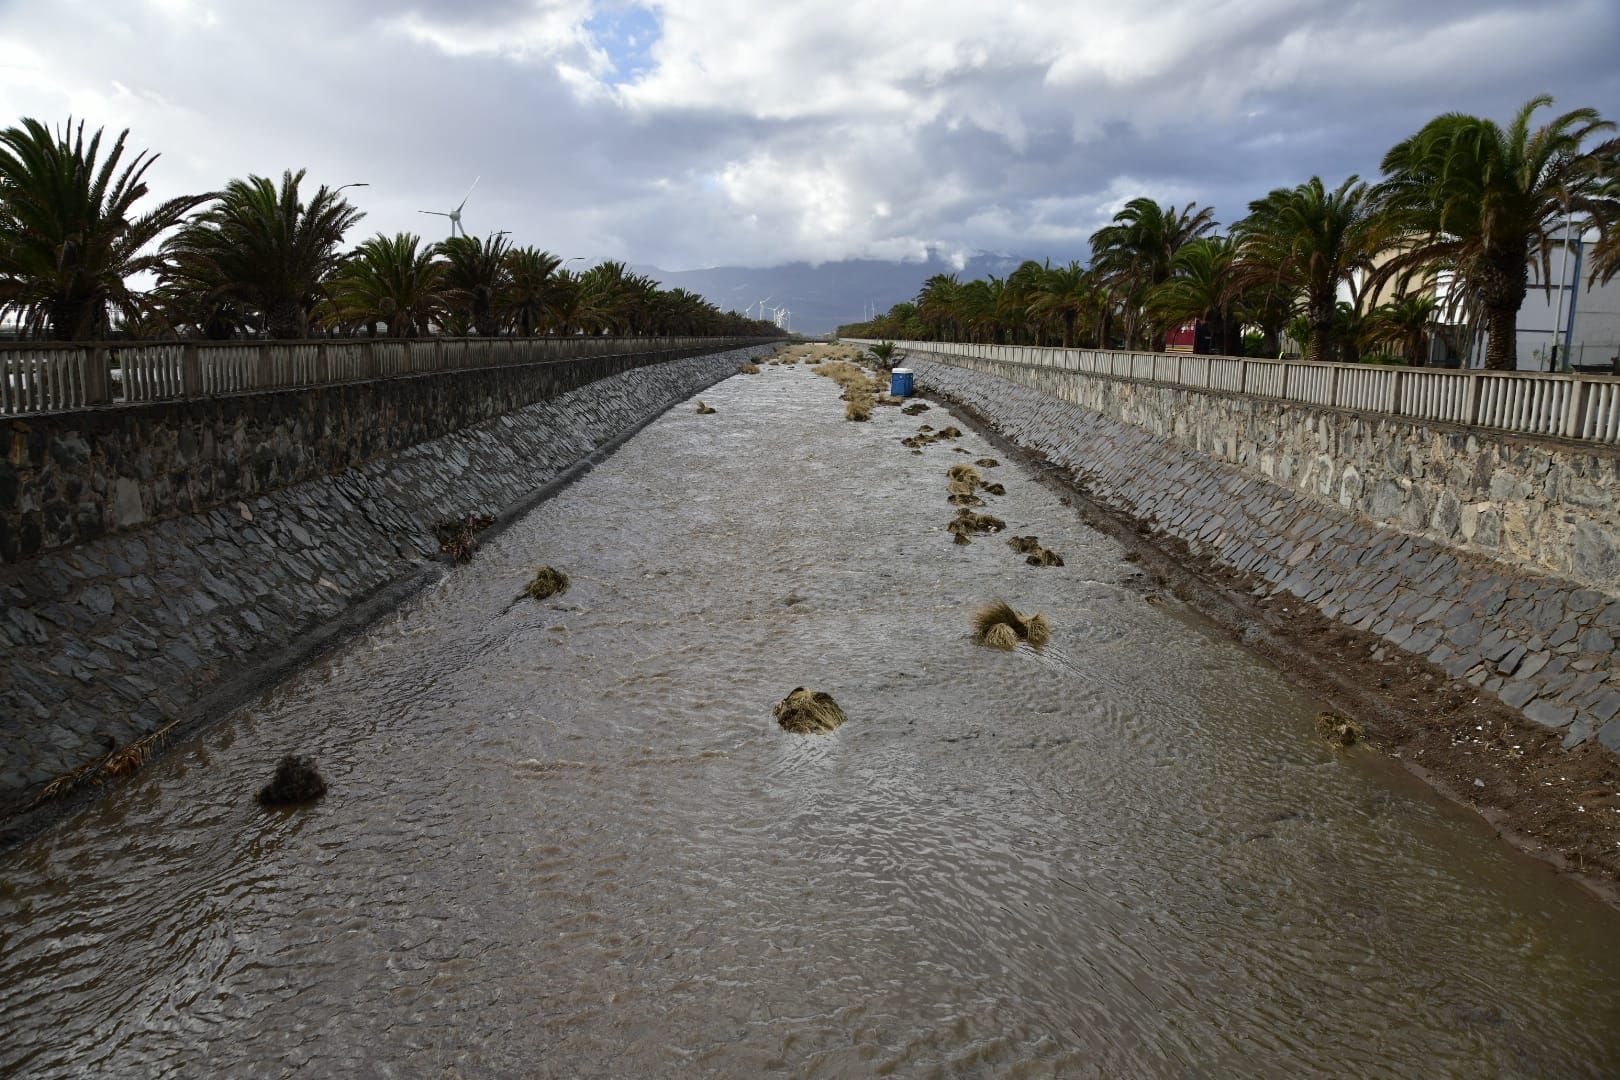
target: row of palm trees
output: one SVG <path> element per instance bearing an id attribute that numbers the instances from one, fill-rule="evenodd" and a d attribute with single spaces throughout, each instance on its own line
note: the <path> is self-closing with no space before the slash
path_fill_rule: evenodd
<path id="1" fill-rule="evenodd" d="M 287 171 L 278 183 L 259 175 L 230 181 L 223 190 L 151 204 L 146 177 L 157 155 L 129 150 L 126 131 L 107 143 L 101 130 L 87 135 L 83 121 L 54 132 L 33 118 L 0 132 L 0 322 L 12 321 L 26 337 L 87 341 L 111 336 L 292 339 L 337 334 L 427 335 L 563 334 L 776 336 L 774 324 L 719 309 L 699 295 L 680 289 L 668 289 L 612 260 L 575 273 L 550 251 L 511 244 L 504 233 L 431 242 L 410 233 L 375 236 L 347 249 L 344 242 L 365 215 L 343 195 L 346 186 L 309 188 L 304 171 Z"/>
<path id="2" fill-rule="evenodd" d="M 1365 349 L 1422 364 L 1430 333 L 1451 335 L 1453 352 L 1477 329 L 1487 334 L 1486 367 L 1511 370 L 1516 363 L 1516 322 L 1532 279 L 1551 281 L 1551 253 L 1566 234 L 1599 233 L 1589 257 L 1589 282 L 1609 281 L 1620 269 L 1620 139 L 1593 109 L 1575 109 L 1533 127 L 1534 113 L 1553 104 L 1549 96 L 1529 100 L 1505 128 L 1487 118 L 1457 113 L 1438 116 L 1384 155 L 1381 181 L 1367 183 L 1354 175 L 1332 188 L 1317 177 L 1250 202 L 1247 215 L 1220 233 L 1211 207 L 1162 205 L 1145 197 L 1130 201 L 1091 237 L 1090 265 L 1025 262 L 1005 277 L 959 281 L 956 275 L 933 275 L 915 298 L 870 321 L 839 327 L 845 336 L 1159 348 L 1166 330 L 1199 318 L 1208 326 L 1213 352 L 1278 356 L 1282 335 L 1304 344 L 1309 359 L 1356 361 Z"/>

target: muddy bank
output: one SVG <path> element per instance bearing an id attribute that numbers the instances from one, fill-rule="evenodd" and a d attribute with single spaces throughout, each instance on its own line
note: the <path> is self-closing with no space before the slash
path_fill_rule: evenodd
<path id="1" fill-rule="evenodd" d="M 1535 721 L 1426 659 L 1393 647 L 1380 636 L 1337 622 L 1295 596 L 1277 593 L 1264 578 L 1237 570 L 1174 535 L 1140 521 L 1094 493 L 1083 476 L 1004 437 L 991 420 L 968 403 L 935 392 L 1004 452 L 1038 468 L 1043 482 L 1063 493 L 1088 524 L 1127 546 L 1143 573 L 1140 588 L 1171 592 L 1269 662 L 1295 684 L 1362 723 L 1367 735 L 1364 745 L 1395 760 L 1456 803 L 1478 813 L 1512 846 L 1579 882 L 1611 905 L 1620 908 L 1620 757 L 1591 741 L 1566 750 L 1564 734 Z"/>

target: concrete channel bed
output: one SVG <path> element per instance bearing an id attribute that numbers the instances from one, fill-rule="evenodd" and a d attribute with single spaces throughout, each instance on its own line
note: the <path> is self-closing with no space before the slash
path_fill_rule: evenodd
<path id="1" fill-rule="evenodd" d="M 772 347 L 762 345 L 681 359 L 623 372 L 321 478 L 0 566 L 0 813 L 12 815 L 13 828 L 45 784 L 171 723 L 203 720 L 343 632 L 380 613 L 443 570 L 434 523 L 471 514 L 498 514 L 518 504 L 593 452 L 738 369 L 738 365 Z"/>

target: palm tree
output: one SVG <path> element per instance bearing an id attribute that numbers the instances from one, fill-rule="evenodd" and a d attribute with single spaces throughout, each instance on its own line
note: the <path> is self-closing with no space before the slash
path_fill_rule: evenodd
<path id="1" fill-rule="evenodd" d="M 1145 324 L 1143 306 L 1148 290 L 1170 277 L 1173 256 L 1185 245 L 1215 228 L 1212 207 L 1198 208 L 1191 202 L 1179 210 L 1172 204 L 1163 205 L 1142 196 L 1132 200 L 1113 216 L 1112 223 L 1091 235 L 1092 265 L 1101 285 L 1118 300 L 1124 310 L 1126 343 L 1134 346 L 1142 335 L 1151 340 L 1154 336 Z"/>
<path id="2" fill-rule="evenodd" d="M 1433 296 L 1418 292 L 1411 292 L 1373 308 L 1365 320 L 1364 335 L 1369 343 L 1398 349 L 1409 366 L 1422 366 L 1424 359 L 1424 346 L 1435 321 L 1437 302 Z"/>
<path id="3" fill-rule="evenodd" d="M 444 277 L 445 296 L 451 307 L 465 316 L 474 334 L 481 337 L 495 337 L 501 329 L 496 307 L 500 297 L 504 295 L 509 279 L 507 256 L 510 246 L 502 233 L 497 233 L 482 239 L 465 235 L 449 238 L 438 245 L 445 264 Z"/>
<path id="4" fill-rule="evenodd" d="M 164 272 L 175 286 L 198 290 L 207 304 L 233 303 L 258 314 L 269 337 L 283 339 L 307 337 L 310 315 L 322 297 L 327 280 L 344 262 L 338 250 L 344 236 L 364 215 L 336 190 L 323 185 L 306 202 L 299 191 L 306 171 L 285 171 L 279 187 L 269 179 L 255 175 L 229 182 L 213 204 L 196 213 L 162 248 L 172 264 Z"/>
<path id="5" fill-rule="evenodd" d="M 332 281 L 332 291 L 338 310 L 349 320 L 367 324 L 387 322 L 389 337 L 417 336 L 426 332 L 434 312 L 444 303 L 441 286 L 445 267 L 436 260 L 436 245 L 423 245 L 419 236 L 401 232 L 391 237 L 380 234 L 359 245 Z"/>
<path id="6" fill-rule="evenodd" d="M 1029 304 L 1029 311 L 1036 316 L 1053 316 L 1060 320 L 1062 327 L 1062 347 L 1067 348 L 1074 346 L 1077 326 L 1083 316 L 1094 311 L 1098 301 L 1093 275 L 1077 261 L 1071 261 L 1066 267 L 1045 267 Z"/>
<path id="7" fill-rule="evenodd" d="M 1241 289 L 1236 247 L 1228 238 L 1213 236 L 1196 239 L 1183 246 L 1171 260 L 1171 276 L 1148 292 L 1145 307 L 1156 323 L 1169 326 L 1195 318 L 1205 320 L 1212 329 L 1212 345 L 1217 353 L 1228 354 L 1241 351 L 1240 325 L 1233 310 Z"/>
<path id="8" fill-rule="evenodd" d="M 955 273 L 949 274 L 935 274 L 926 280 L 916 299 L 917 313 L 930 330 L 934 340 L 954 340 L 957 336 L 960 313 L 961 286 Z"/>
<path id="9" fill-rule="evenodd" d="M 1250 215 L 1234 228 L 1247 263 L 1268 268 L 1273 281 L 1302 299 L 1310 327 L 1308 358 L 1312 360 L 1330 360 L 1338 289 L 1342 282 L 1350 281 L 1354 271 L 1370 269 L 1373 255 L 1380 250 L 1384 233 L 1367 185 L 1353 175 L 1332 191 L 1327 190 L 1318 176 L 1294 188 L 1280 188 L 1250 204 Z"/>
<path id="10" fill-rule="evenodd" d="M 1511 371 L 1517 364 L 1517 316 L 1526 295 L 1530 260 L 1539 259 L 1543 281 L 1550 280 L 1550 251 L 1568 213 L 1611 222 L 1620 212 L 1620 200 L 1602 191 L 1597 162 L 1614 151 L 1613 142 L 1588 150 L 1586 140 L 1615 127 L 1589 108 L 1572 110 L 1533 130 L 1530 123 L 1534 112 L 1553 103 L 1551 96 L 1541 95 L 1526 101 L 1505 130 L 1488 118 L 1456 113 L 1440 115 L 1387 152 L 1382 167 L 1388 177 L 1378 193 L 1400 233 L 1404 250 L 1390 269 L 1409 271 L 1443 260 L 1451 263 L 1465 289 L 1477 292 L 1488 333 L 1486 368 Z"/>
<path id="11" fill-rule="evenodd" d="M 121 132 L 101 158 L 103 130 L 99 129 L 85 142 L 84 121 L 53 134 L 38 120 L 25 119 L 0 133 L 0 314 L 15 311 L 27 333 L 63 340 L 103 337 L 109 332 L 110 309 L 129 322 L 139 318 L 142 300 L 127 284 L 131 276 L 158 269 L 161 259 L 146 249 L 208 195 L 169 199 L 139 216 L 133 208 L 148 192 L 144 175 L 158 157 L 141 151 L 122 168 L 128 131 Z"/>
<path id="12" fill-rule="evenodd" d="M 516 247 L 506 254 L 507 268 L 506 290 L 500 302 L 506 316 L 512 323 L 517 333 L 523 336 L 530 336 L 538 332 L 544 322 L 546 302 L 552 275 L 562 263 L 561 258 L 547 251 L 532 247 Z"/>

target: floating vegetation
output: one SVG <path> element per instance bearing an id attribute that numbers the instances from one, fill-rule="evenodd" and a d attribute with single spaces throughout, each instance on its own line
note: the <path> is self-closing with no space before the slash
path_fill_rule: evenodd
<path id="1" fill-rule="evenodd" d="M 773 715 L 782 729 L 794 734 L 823 734 L 833 732 L 847 720 L 844 712 L 828 693 L 797 687 L 773 708 Z"/>
<path id="2" fill-rule="evenodd" d="M 326 793 L 328 786 L 317 770 L 312 758 L 289 754 L 282 758 L 271 781 L 258 792 L 257 799 L 264 806 L 284 806 L 305 803 L 318 799 Z"/>
<path id="3" fill-rule="evenodd" d="M 953 426 L 948 426 L 938 432 L 936 437 L 942 439 L 950 439 L 959 438 L 963 433 Z"/>
<path id="4" fill-rule="evenodd" d="M 981 483 L 982 477 L 973 466 L 965 464 L 952 465 L 946 473 L 950 480 L 969 484 L 970 488 Z"/>
<path id="5" fill-rule="evenodd" d="M 902 407 L 902 412 L 906 415 L 911 416 L 915 416 L 931 408 L 927 403 L 920 401 L 914 401 Z"/>
<path id="6" fill-rule="evenodd" d="M 714 414 L 717 411 L 713 408 L 708 406 L 701 400 L 697 402 L 695 410 L 697 414 L 702 415 Z"/>
<path id="7" fill-rule="evenodd" d="M 979 640 L 984 646 L 1005 651 L 1012 651 L 1016 648 L 1020 640 L 1016 632 L 1010 625 L 1003 623 L 995 623 L 987 630 Z"/>
<path id="8" fill-rule="evenodd" d="M 1005 496 L 1006 492 L 1004 485 L 997 483 L 985 483 L 980 486 L 985 493 L 995 496 Z"/>
<path id="9" fill-rule="evenodd" d="M 995 458 L 984 457 L 976 460 L 975 464 L 982 468 L 992 468 L 999 467 L 999 463 Z"/>
<path id="10" fill-rule="evenodd" d="M 1050 639 L 1050 628 L 1043 614 L 1024 615 L 1003 601 L 996 601 L 980 609 L 974 616 L 974 639 L 982 644 L 990 645 L 990 636 L 996 633 L 1003 641 L 1006 636 L 994 629 L 999 626 L 1006 627 L 1018 641 L 1025 641 L 1035 648 L 1042 648 Z M 992 645 L 992 647 L 1008 647 L 1003 645 Z"/>
<path id="11" fill-rule="evenodd" d="M 761 373 L 761 368 L 755 364 L 749 363 L 741 366 L 739 370 L 740 374 L 756 375 Z"/>
<path id="12" fill-rule="evenodd" d="M 918 430 L 919 434 L 928 434 L 933 432 L 934 430 L 931 425 L 924 424 L 919 426 Z"/>
<path id="13" fill-rule="evenodd" d="M 1014 536 L 1009 538 L 1007 542 L 1012 549 L 1019 554 L 1032 554 L 1042 549 L 1037 536 L 1031 535 L 1029 536 Z"/>
<path id="14" fill-rule="evenodd" d="M 1324 711 L 1318 714 L 1315 721 L 1318 735 L 1332 745 L 1342 748 L 1347 748 L 1362 740 L 1365 735 L 1364 729 L 1355 720 L 1336 713 Z"/>
<path id="15" fill-rule="evenodd" d="M 1060 567 L 1065 565 L 1061 556 L 1055 552 L 1045 548 L 1039 548 L 1030 554 L 1026 560 L 1027 565 L 1039 567 Z"/>
<path id="16" fill-rule="evenodd" d="M 984 501 L 979 496 L 970 493 L 954 492 L 947 496 L 950 503 L 959 507 L 975 507 L 984 505 Z"/>
<path id="17" fill-rule="evenodd" d="M 476 534 L 490 527 L 495 521 L 494 515 L 469 513 L 460 518 L 443 520 L 434 524 L 433 529 L 440 546 L 440 551 L 457 563 L 469 562 L 477 545 Z"/>
<path id="18" fill-rule="evenodd" d="M 523 591 L 523 596 L 539 601 L 544 600 L 567 590 L 570 583 L 566 574 L 548 565 L 541 567 Z"/>
<path id="19" fill-rule="evenodd" d="M 1005 522 L 991 515 L 977 513 L 965 508 L 958 511 L 957 515 L 946 527 L 956 538 L 954 543 L 963 544 L 970 542 L 971 535 L 978 534 L 994 533 L 1005 529 Z"/>
<path id="20" fill-rule="evenodd" d="M 952 452 L 963 454 L 967 454 L 971 452 L 965 448 L 961 447 L 953 447 Z"/>

